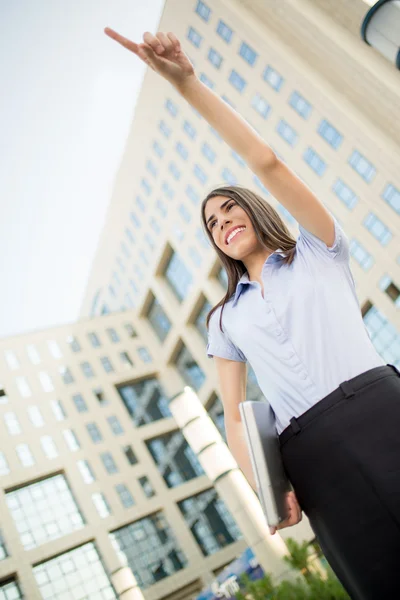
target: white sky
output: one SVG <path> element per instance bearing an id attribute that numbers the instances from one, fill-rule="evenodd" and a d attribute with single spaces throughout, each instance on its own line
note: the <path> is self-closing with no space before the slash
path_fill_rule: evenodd
<path id="1" fill-rule="evenodd" d="M 111 197 L 114 177 L 120 162 L 145 66 L 134 56 L 105 36 L 103 28 L 109 26 L 138 41 L 145 30 L 155 31 L 165 0 L 19 0 L 15 2 L 0 0 L 0 183 L 0 338 L 77 320 L 86 282 L 104 222 L 106 209 Z"/>

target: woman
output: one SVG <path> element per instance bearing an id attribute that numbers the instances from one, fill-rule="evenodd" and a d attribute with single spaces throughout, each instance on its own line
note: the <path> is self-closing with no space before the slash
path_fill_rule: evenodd
<path id="1" fill-rule="evenodd" d="M 135 54 L 154 70 L 170 82 L 244 160 L 267 188 L 300 224 L 300 236 L 294 240 L 277 213 L 264 199 L 247 189 L 228 186 L 213 190 L 203 201 L 201 215 L 208 237 L 229 274 L 227 295 L 210 313 L 208 355 L 215 357 L 219 377 L 229 447 L 249 481 L 254 485 L 238 407 L 245 398 L 247 360 L 254 369 L 261 389 L 271 404 L 275 413 L 284 464 L 295 491 L 288 494 L 288 518 L 280 528 L 298 523 L 304 510 L 331 565 L 352 597 L 359 599 L 399 598 L 396 567 L 400 564 L 400 378 L 396 368 L 385 364 L 372 346 L 361 317 L 349 264 L 348 242 L 341 228 L 325 207 L 239 115 L 197 79 L 192 66 L 174 33 L 144 34 L 143 43 L 136 44 L 107 28 L 107 34 Z"/>

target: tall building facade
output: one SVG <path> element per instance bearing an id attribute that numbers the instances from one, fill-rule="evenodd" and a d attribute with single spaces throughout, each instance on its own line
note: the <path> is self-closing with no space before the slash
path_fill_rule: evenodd
<path id="1" fill-rule="evenodd" d="M 206 473 L 197 452 L 199 444 L 188 443 L 186 424 L 181 431 L 170 410 L 169 400 L 189 384 L 223 436 L 223 414 L 213 362 L 206 359 L 206 313 L 223 296 L 227 278 L 200 227 L 199 202 L 211 188 L 222 183 L 239 183 L 260 192 L 278 209 L 295 236 L 298 228 L 288 213 L 210 127 L 168 84 L 150 72 L 146 74 L 96 259 L 90 277 L 79 323 L 0 341 L 0 600 L 30 599 L 140 599 L 190 600 L 248 545 L 242 512 L 229 509 L 229 478 L 218 483 Z M 343 225 L 350 240 L 352 268 L 367 329 L 377 349 L 386 361 L 400 366 L 400 227 L 400 176 L 396 167 L 400 154 L 399 87 L 396 66 L 363 41 L 359 30 L 368 7 L 360 0 L 280 0 L 216 0 L 212 2 L 167 0 L 159 28 L 177 33 L 202 80 L 236 108 L 326 204 Z M 253 374 L 249 371 L 248 398 L 259 397 Z M 252 523 L 252 538 L 257 545 L 257 524 Z M 236 472 L 232 486 L 244 487 Z M 245 490 L 251 508 L 254 498 Z"/>

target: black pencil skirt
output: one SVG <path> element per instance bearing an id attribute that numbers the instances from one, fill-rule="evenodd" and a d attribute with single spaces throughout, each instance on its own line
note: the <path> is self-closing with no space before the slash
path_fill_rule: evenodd
<path id="1" fill-rule="evenodd" d="M 284 464 L 300 505 L 307 516 L 325 555 L 332 568 L 352 598 L 358 600 L 394 600 L 400 597 L 400 373 L 394 366 L 386 365 L 365 372 L 344 383 L 297 419 L 292 419 L 291 425 L 280 434 L 281 450 Z"/>

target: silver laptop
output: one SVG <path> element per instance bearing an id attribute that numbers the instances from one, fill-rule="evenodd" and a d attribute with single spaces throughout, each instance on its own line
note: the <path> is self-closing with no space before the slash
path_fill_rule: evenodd
<path id="1" fill-rule="evenodd" d="M 291 487 L 284 470 L 275 423 L 275 417 L 271 407 L 267 402 L 259 401 L 247 401 L 239 404 L 240 415 L 244 426 L 245 436 L 250 456 L 257 487 L 257 493 L 269 526 L 276 526 L 287 518 L 287 512 L 285 498 Z"/>

